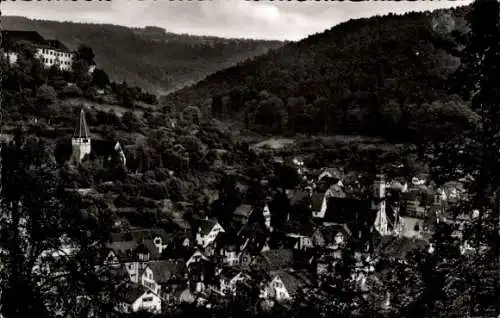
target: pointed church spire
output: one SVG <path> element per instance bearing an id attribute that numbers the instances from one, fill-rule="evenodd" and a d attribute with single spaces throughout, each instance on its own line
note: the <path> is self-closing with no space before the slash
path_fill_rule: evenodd
<path id="1" fill-rule="evenodd" d="M 78 138 L 89 139 L 90 135 L 86 121 L 85 116 L 84 110 L 82 107 L 80 114 L 79 119 L 76 126 L 73 139 L 74 138 Z"/>

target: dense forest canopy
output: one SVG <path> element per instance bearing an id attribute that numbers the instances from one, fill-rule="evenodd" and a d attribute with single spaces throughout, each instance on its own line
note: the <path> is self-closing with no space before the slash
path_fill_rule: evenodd
<path id="1" fill-rule="evenodd" d="M 458 9 L 400 15 L 392 14 L 365 19 L 351 20 L 297 42 L 291 43 L 265 54 L 208 76 L 205 80 L 164 97 L 163 104 L 180 108 L 190 105 L 198 106 L 218 118 L 225 120 L 237 119 L 245 128 L 271 134 L 294 133 L 323 134 L 336 134 L 340 133 L 372 135 L 416 140 L 441 134 L 448 134 L 475 124 L 466 102 L 448 92 L 447 77 L 461 64 L 458 55 L 460 47 L 455 40 L 455 34 L 468 32 L 463 16 L 467 8 Z"/>
<path id="2" fill-rule="evenodd" d="M 105 24 L 90 24 L 36 20 L 31 20 L 23 17 L 3 16 L 2 21 L 2 29 L 29 30 L 35 30 L 45 37 L 50 38 L 56 38 L 75 50 L 80 44 L 85 43 L 94 49 L 98 67 L 105 69 L 114 81 L 120 82 L 124 81 L 155 92 L 159 91 L 164 92 L 198 81 L 209 74 L 254 56 L 265 53 L 268 49 L 280 47 L 282 42 L 239 39 L 227 39 L 212 37 L 202 37 L 169 33 L 159 28 L 134 28 Z"/>

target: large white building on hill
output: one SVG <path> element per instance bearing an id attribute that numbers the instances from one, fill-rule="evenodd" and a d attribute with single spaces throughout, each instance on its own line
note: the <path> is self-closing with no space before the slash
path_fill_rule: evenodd
<path id="1" fill-rule="evenodd" d="M 38 33 L 33 31 L 2 30 L 2 47 L 4 52 L 4 56 L 8 59 L 9 63 L 13 64 L 17 62 L 18 58 L 18 54 L 15 50 L 17 44 L 21 42 L 27 42 L 31 44 L 36 48 L 36 52 L 35 56 L 48 68 L 55 65 L 62 70 L 71 70 L 75 54 L 61 42 L 57 40 L 47 40 Z"/>

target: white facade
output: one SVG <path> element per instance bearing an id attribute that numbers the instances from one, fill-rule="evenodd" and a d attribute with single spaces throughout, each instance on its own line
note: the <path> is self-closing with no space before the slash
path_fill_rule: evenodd
<path id="1" fill-rule="evenodd" d="M 196 234 L 196 241 L 198 245 L 205 247 L 212 243 L 216 238 L 219 233 L 224 232 L 225 232 L 221 225 L 219 223 L 215 223 L 211 230 L 205 235 L 203 235 L 199 233 Z"/>
<path id="2" fill-rule="evenodd" d="M 270 286 L 274 293 L 275 299 L 279 302 L 292 299 L 288 292 L 284 284 L 281 279 L 277 276 L 271 281 Z"/>
<path id="3" fill-rule="evenodd" d="M 313 211 L 313 217 L 316 218 L 324 218 L 326 213 L 327 207 L 327 201 L 326 192 L 325 195 L 323 198 L 320 211 Z"/>
<path id="4" fill-rule="evenodd" d="M 15 64 L 17 62 L 18 58 L 18 54 L 15 52 L 6 52 L 5 51 L 4 56 L 11 65 Z"/>
<path id="5" fill-rule="evenodd" d="M 161 298 L 157 295 L 151 291 L 147 291 L 131 304 L 131 308 L 133 312 L 137 312 L 141 310 L 144 310 L 155 313 L 160 313 L 161 311 Z"/>
<path id="6" fill-rule="evenodd" d="M 160 285 L 158 285 L 154 279 L 154 275 L 153 272 L 149 266 L 147 266 L 143 272 L 141 276 L 141 284 L 146 287 L 153 291 L 154 293 L 159 294 L 160 292 Z"/>
<path id="7" fill-rule="evenodd" d="M 47 48 L 37 48 L 37 52 L 36 56 L 44 65 L 44 66 L 48 68 L 52 66 L 58 66 L 62 70 L 68 71 L 72 69 L 72 65 L 74 57 L 74 53 L 65 51 Z"/>

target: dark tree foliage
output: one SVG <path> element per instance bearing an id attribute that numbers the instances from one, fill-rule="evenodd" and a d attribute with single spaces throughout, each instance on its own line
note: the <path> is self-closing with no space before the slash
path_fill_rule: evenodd
<path id="1" fill-rule="evenodd" d="M 2 314 L 6 317 L 53 317 L 57 311 L 70 316 L 80 315 L 84 309 L 95 312 L 110 311 L 113 289 L 118 277 L 111 276 L 107 269 L 96 269 L 98 251 L 103 247 L 108 230 L 109 221 L 102 206 L 93 202 L 85 202 L 77 195 L 66 191 L 52 157 L 44 143 L 31 138 L 25 139 L 20 131 L 16 136 L 13 143 L 3 148 L 2 183 L 3 194 L 1 219 L 2 271 Z"/>
<path id="2" fill-rule="evenodd" d="M 186 87 L 167 96 L 166 102 L 172 103 L 178 108 L 185 107 L 188 102 L 197 105 L 207 105 L 215 117 L 224 120 L 238 119 L 247 128 L 260 133 L 274 133 L 335 134 L 342 133 L 384 136 L 396 140 L 408 140 L 420 142 L 435 137 L 436 132 L 445 136 L 452 135 L 471 125 L 467 105 L 457 97 L 449 96 L 446 87 L 447 76 L 455 70 L 459 63 L 458 59 L 451 55 L 457 52 L 457 42 L 449 35 L 453 31 L 462 31 L 462 22 L 465 10 L 461 8 L 452 11 L 427 13 L 414 13 L 398 16 L 394 15 L 349 21 L 295 43 L 291 43 L 267 54 L 213 74 L 192 87 Z M 448 14 L 452 21 L 441 21 L 444 14 Z"/>

